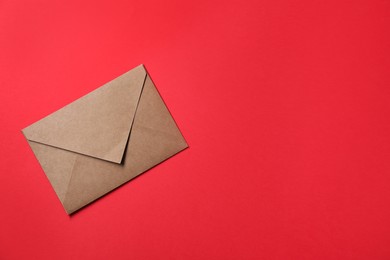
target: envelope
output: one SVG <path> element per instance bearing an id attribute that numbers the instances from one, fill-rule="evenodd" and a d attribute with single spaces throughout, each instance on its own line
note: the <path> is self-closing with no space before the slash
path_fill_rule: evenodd
<path id="1" fill-rule="evenodd" d="M 64 208 L 67 213 L 71 214 L 127 182 L 188 147 L 186 142 L 143 65 L 142 64 L 31 125 L 23 129 L 23 133 Z"/>

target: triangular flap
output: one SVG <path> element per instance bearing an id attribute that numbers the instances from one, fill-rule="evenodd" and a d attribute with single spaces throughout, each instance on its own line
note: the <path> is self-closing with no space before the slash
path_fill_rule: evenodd
<path id="1" fill-rule="evenodd" d="M 106 84 L 55 112 L 24 129 L 23 132 L 28 140 L 40 143 L 109 161 L 117 163 L 121 162 L 142 90 L 145 80 L 146 72 L 142 64 Z"/>

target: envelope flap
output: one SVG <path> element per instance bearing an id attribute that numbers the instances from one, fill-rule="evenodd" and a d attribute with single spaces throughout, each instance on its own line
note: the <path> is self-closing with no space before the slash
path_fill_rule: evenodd
<path id="1" fill-rule="evenodd" d="M 27 139 L 29 140 L 101 159 L 117 163 L 121 162 L 142 90 L 146 76 L 146 72 L 143 66 L 140 65 L 66 106 L 24 129 L 23 132 Z"/>

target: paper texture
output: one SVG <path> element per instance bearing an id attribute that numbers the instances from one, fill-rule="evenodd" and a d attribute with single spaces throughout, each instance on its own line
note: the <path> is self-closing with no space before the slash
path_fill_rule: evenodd
<path id="1" fill-rule="evenodd" d="M 143 65 L 140 65 L 70 104 L 22 130 L 28 142 L 49 180 L 67 213 L 71 214 L 107 193 L 184 149 L 188 146 Z"/>

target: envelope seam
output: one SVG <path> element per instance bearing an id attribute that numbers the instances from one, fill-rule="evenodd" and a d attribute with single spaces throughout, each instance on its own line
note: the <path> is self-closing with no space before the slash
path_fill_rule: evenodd
<path id="1" fill-rule="evenodd" d="M 114 163 L 114 162 L 109 160 L 97 157 L 87 154 L 83 154 L 79 152 L 73 151 L 68 149 L 64 149 L 64 148 L 52 145 L 37 141 L 25 138 L 29 141 L 34 142 L 39 144 L 48 146 L 54 148 L 58 149 L 79 155 L 85 156 L 97 159 L 112 163 Z"/>
<path id="2" fill-rule="evenodd" d="M 128 136 L 127 137 L 125 148 L 122 155 L 122 159 L 120 163 L 122 166 L 125 158 L 125 156 L 124 156 L 127 151 L 129 141 L 134 124 L 136 116 L 137 116 L 137 112 L 142 95 L 148 74 L 145 69 L 145 75 L 144 80 L 142 85 L 138 101 L 135 109 L 134 116 L 132 120 Z"/>
<path id="3" fill-rule="evenodd" d="M 66 209 L 64 205 L 65 205 L 65 203 L 67 197 L 70 184 L 73 177 L 73 174 L 74 168 L 76 164 L 76 162 L 79 156 L 77 153 L 75 156 L 75 159 L 71 169 L 71 175 L 68 182 L 66 189 L 66 190 L 63 201 L 62 203 L 64 207 L 66 211 Z"/>

